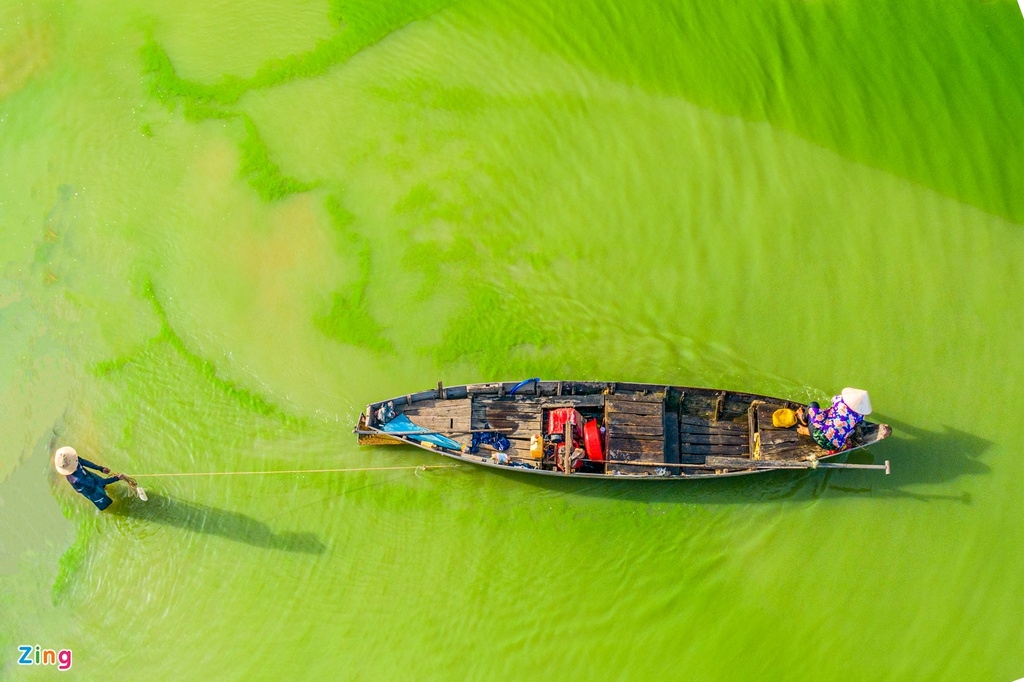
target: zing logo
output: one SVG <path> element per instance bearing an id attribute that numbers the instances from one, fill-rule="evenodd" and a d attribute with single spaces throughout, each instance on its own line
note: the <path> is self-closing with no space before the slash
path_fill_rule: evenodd
<path id="1" fill-rule="evenodd" d="M 39 645 L 22 645 L 17 647 L 21 655 L 17 662 L 21 665 L 56 665 L 58 670 L 63 671 L 70 669 L 72 666 L 72 650 L 68 649 L 63 649 L 58 652 L 52 649 L 41 649 Z"/>

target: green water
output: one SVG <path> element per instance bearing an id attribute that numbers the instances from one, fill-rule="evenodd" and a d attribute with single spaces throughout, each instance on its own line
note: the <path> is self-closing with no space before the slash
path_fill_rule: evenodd
<path id="1" fill-rule="evenodd" d="M 1009 680 L 1024 676 L 1024 535 L 1020 486 L 1024 364 L 1024 19 L 1014 1 L 885 3 L 764 0 L 746 3 L 375 2 L 7 2 L 0 5 L 0 644 L 0 678 L 52 676 L 52 667 L 17 665 L 19 644 L 74 650 L 73 671 L 84 677 L 167 679 L 568 679 Z M 138 473 L 392 466 L 441 463 L 419 450 L 356 447 L 349 428 L 367 401 L 445 384 L 535 376 L 717 386 L 811 400 L 851 385 L 869 388 L 877 417 L 894 425 L 894 437 L 856 461 L 893 461 L 889 478 L 871 472 L 791 473 L 682 485 L 538 481 L 466 468 L 249 477 L 143 479 L 151 502 L 123 499 L 102 515 L 53 473 L 48 457 L 62 443 L 115 469 Z"/>

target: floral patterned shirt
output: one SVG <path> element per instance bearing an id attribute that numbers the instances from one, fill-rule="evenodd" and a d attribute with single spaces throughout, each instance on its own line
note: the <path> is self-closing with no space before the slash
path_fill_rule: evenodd
<path id="1" fill-rule="evenodd" d="M 858 424 L 863 421 L 864 417 L 847 406 L 841 395 L 833 396 L 831 407 L 823 409 L 821 408 L 809 407 L 807 412 L 808 424 L 822 433 L 829 443 L 833 445 L 836 450 L 842 449 Z"/>

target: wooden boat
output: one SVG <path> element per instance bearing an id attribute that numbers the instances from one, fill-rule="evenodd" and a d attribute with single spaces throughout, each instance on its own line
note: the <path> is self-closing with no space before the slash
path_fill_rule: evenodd
<path id="1" fill-rule="evenodd" d="M 786 399 L 732 391 L 651 384 L 529 380 L 524 382 L 487 383 L 437 388 L 370 404 L 361 415 L 355 430 L 359 443 L 376 445 L 409 444 L 473 464 L 542 475 L 649 480 L 699 479 L 750 474 L 779 469 L 806 468 L 861 468 L 890 470 L 888 465 L 826 463 L 826 459 L 874 444 L 892 434 L 889 425 L 861 422 L 842 453 L 823 450 L 808 436 L 798 434 L 795 428 L 773 427 L 772 413 L 782 408 L 796 409 L 804 405 Z M 495 445 L 473 445 L 481 439 L 500 442 Z"/>

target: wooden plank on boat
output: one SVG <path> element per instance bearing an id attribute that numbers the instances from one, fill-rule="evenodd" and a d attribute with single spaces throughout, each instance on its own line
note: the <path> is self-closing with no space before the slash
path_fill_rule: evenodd
<path id="1" fill-rule="evenodd" d="M 728 392 L 726 396 L 720 417 L 720 421 L 728 421 L 740 419 L 745 423 L 747 418 L 747 412 L 751 402 L 756 397 L 748 394 Z"/>
<path id="2" fill-rule="evenodd" d="M 625 382 L 617 382 L 615 386 L 615 392 L 621 397 L 625 397 L 642 401 L 660 401 L 664 399 L 665 393 L 665 386 L 639 383 Z M 595 384 L 596 387 L 601 384 Z"/>
<path id="3" fill-rule="evenodd" d="M 409 404 L 406 400 L 402 405 L 395 405 L 396 412 L 409 414 L 430 412 L 441 413 L 456 413 L 471 410 L 471 399 L 463 398 L 461 399 L 440 400 L 436 399 L 423 400 Z"/>
<path id="4" fill-rule="evenodd" d="M 747 425 L 745 421 L 723 421 L 713 422 L 704 417 L 688 414 L 680 414 L 680 425 L 688 425 L 708 427 L 725 430 L 745 430 Z"/>
<path id="5" fill-rule="evenodd" d="M 724 433 L 698 434 L 686 433 L 680 434 L 680 443 L 705 444 L 740 445 L 745 445 L 749 442 L 746 434 L 734 433 Z"/>
<path id="6" fill-rule="evenodd" d="M 466 404 L 457 409 L 447 409 L 425 408 L 416 406 L 400 410 L 396 408 L 396 413 L 404 414 L 414 421 L 420 417 L 449 418 L 469 418 L 472 412 L 468 405 Z"/>
<path id="7" fill-rule="evenodd" d="M 705 465 L 710 468 L 718 469 L 739 470 L 754 468 L 757 463 L 745 458 L 722 456 L 710 456 L 706 458 Z"/>
<path id="8" fill-rule="evenodd" d="M 664 461 L 664 444 L 662 439 L 647 439 L 627 437 L 619 437 L 609 434 L 608 443 L 609 460 L 641 459 L 647 461 Z"/>
<path id="9" fill-rule="evenodd" d="M 662 401 L 654 402 L 640 402 L 623 400 L 618 396 L 613 397 L 607 397 L 605 405 L 607 413 L 619 413 L 637 415 L 656 415 L 660 416 L 663 412 L 664 406 Z"/>
<path id="10" fill-rule="evenodd" d="M 416 425 L 427 429 L 445 433 L 451 431 L 466 431 L 471 430 L 471 425 L 469 419 L 458 420 L 441 417 L 437 418 L 426 416 L 420 416 L 412 420 Z"/>
<path id="11" fill-rule="evenodd" d="M 713 415 L 715 405 L 714 398 L 718 394 L 710 394 L 705 391 L 691 391 L 687 393 L 681 408 L 683 414 L 703 418 L 709 421 Z"/>
<path id="12" fill-rule="evenodd" d="M 663 424 L 659 423 L 650 425 L 640 424 L 629 424 L 607 429 L 610 437 L 624 437 L 664 441 L 664 435 Z"/>
<path id="13" fill-rule="evenodd" d="M 658 424 L 662 423 L 663 413 L 659 406 L 658 410 L 653 412 L 640 414 L 629 413 L 609 410 L 606 411 L 606 426 L 616 426 L 630 424 Z"/>
<path id="14" fill-rule="evenodd" d="M 539 422 L 534 423 L 510 421 L 496 421 L 487 423 L 484 427 L 486 429 L 510 429 L 507 431 L 502 431 L 503 435 L 512 440 L 524 440 L 528 441 L 534 434 L 541 433 L 541 426 Z"/>
<path id="15" fill-rule="evenodd" d="M 787 405 L 775 403 L 767 403 L 760 401 L 756 401 L 757 419 L 758 424 L 762 432 L 776 429 L 773 424 L 772 416 L 775 411 L 787 407 Z M 762 438 L 765 436 L 762 433 Z"/>
<path id="16" fill-rule="evenodd" d="M 665 453 L 665 441 L 654 438 L 637 438 L 633 436 L 617 436 L 612 433 L 608 433 L 608 451 L 613 450 L 632 453 Z"/>
<path id="17" fill-rule="evenodd" d="M 752 402 L 747 414 L 748 422 L 748 456 L 758 460 L 761 457 L 759 440 L 760 436 L 758 430 L 757 407 L 760 401 L 756 400 Z"/>
<path id="18" fill-rule="evenodd" d="M 495 383 L 491 383 L 471 384 L 466 387 L 469 395 L 474 396 L 491 394 L 492 395 L 498 395 L 503 386 L 499 381 Z"/>
<path id="19" fill-rule="evenodd" d="M 609 429 L 623 427 L 627 427 L 632 425 L 639 426 L 652 427 L 657 426 L 661 431 L 663 426 L 663 413 L 638 415 L 616 412 L 608 412 L 606 416 L 605 424 Z"/>
<path id="20" fill-rule="evenodd" d="M 682 423 L 679 428 L 681 433 L 702 434 L 728 434 L 747 437 L 747 426 L 744 424 L 729 422 L 719 422 L 715 424 L 704 422 L 703 424 L 687 423 Z"/>
<path id="21" fill-rule="evenodd" d="M 659 424 L 656 426 L 633 425 L 607 429 L 607 439 L 617 438 L 626 439 L 664 441 L 663 425 Z"/>
<path id="22" fill-rule="evenodd" d="M 680 441 L 679 404 L 684 394 L 678 391 L 666 388 L 666 397 L 663 418 L 664 447 L 665 461 L 669 463 L 678 463 L 680 455 L 679 446 Z"/>
<path id="23" fill-rule="evenodd" d="M 445 401 L 435 399 L 403 404 L 395 407 L 396 412 L 405 415 L 415 424 L 433 430 L 445 431 L 452 430 L 468 430 L 472 428 L 472 417 L 471 404 L 468 399 L 456 399 Z"/>
<path id="24" fill-rule="evenodd" d="M 653 469 L 634 465 L 609 463 L 606 468 L 606 474 L 612 477 L 653 478 L 679 478 L 678 471 L 663 464 Z"/>
<path id="25" fill-rule="evenodd" d="M 509 418 L 540 418 L 542 414 L 542 410 L 536 407 L 495 404 L 483 406 L 480 413 L 487 417 L 496 416 L 505 416 Z"/>
<path id="26" fill-rule="evenodd" d="M 715 398 L 712 411 L 712 421 L 717 423 L 722 415 L 725 401 L 726 392 L 721 390 Z"/>
<path id="27" fill-rule="evenodd" d="M 602 394 L 547 396 L 536 397 L 528 395 L 524 396 L 518 394 L 501 398 L 489 396 L 476 396 L 473 402 L 490 406 L 495 405 L 511 405 L 529 407 L 540 409 L 554 409 L 564 407 L 604 407 L 606 397 Z"/>
<path id="28" fill-rule="evenodd" d="M 803 436 L 791 429 L 773 429 L 771 430 L 762 430 L 760 435 L 762 448 L 768 445 L 774 444 L 804 442 L 811 442 L 810 436 Z"/>
<path id="29" fill-rule="evenodd" d="M 810 443 L 785 443 L 767 446 L 769 447 L 762 446 L 762 455 L 763 459 L 788 460 L 793 459 L 806 459 L 813 455 L 818 456 L 825 454 L 824 450 L 812 442 Z"/>
<path id="30" fill-rule="evenodd" d="M 707 444 L 702 444 L 683 442 L 680 445 L 681 455 L 725 455 L 744 456 L 749 454 L 749 447 L 745 445 Z"/>
<path id="31" fill-rule="evenodd" d="M 659 391 L 628 393 L 619 393 L 614 396 L 614 401 L 619 402 L 643 403 L 658 404 L 663 404 L 665 400 L 665 394 L 664 390 L 657 390 Z"/>

